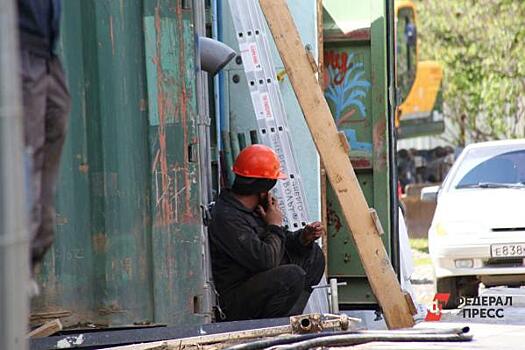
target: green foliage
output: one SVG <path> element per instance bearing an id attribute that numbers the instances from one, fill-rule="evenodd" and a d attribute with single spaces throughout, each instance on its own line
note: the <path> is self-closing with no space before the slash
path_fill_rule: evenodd
<path id="1" fill-rule="evenodd" d="M 444 86 L 444 115 L 456 125 L 458 132 L 451 141 L 461 145 L 468 141 L 480 141 L 496 139 L 525 137 L 525 1 L 521 0 L 417 0 L 419 47 L 419 60 L 437 60 L 443 64 L 445 73 Z"/>
<path id="2" fill-rule="evenodd" d="M 411 238 L 410 237 L 409 242 L 411 249 L 420 251 L 421 252 L 429 254 L 428 245 L 428 239 L 424 238 Z"/>

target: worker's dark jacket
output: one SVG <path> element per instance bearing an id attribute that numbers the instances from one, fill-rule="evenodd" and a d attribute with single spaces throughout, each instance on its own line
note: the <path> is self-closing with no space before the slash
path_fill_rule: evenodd
<path id="1" fill-rule="evenodd" d="M 285 230 L 281 227 L 273 225 L 267 225 L 256 212 L 245 208 L 228 190 L 221 193 L 212 211 L 212 221 L 209 228 L 209 233 L 214 282 L 218 291 L 224 294 L 238 286 L 256 274 L 279 266 L 286 258 L 285 254 L 302 255 L 308 255 L 312 249 L 312 244 L 305 246 L 299 241 L 302 230 L 291 232 Z"/>
<path id="2" fill-rule="evenodd" d="M 60 0 L 18 0 L 19 22 L 20 40 L 22 48 L 40 56 L 47 57 L 51 56 L 58 38 L 59 33 L 61 4 Z"/>

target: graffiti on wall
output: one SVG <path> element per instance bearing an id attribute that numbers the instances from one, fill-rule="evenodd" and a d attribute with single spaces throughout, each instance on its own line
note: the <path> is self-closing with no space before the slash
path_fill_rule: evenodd
<path id="1" fill-rule="evenodd" d="M 359 142 L 354 128 L 348 128 L 348 124 L 364 122 L 367 118 L 366 99 L 371 86 L 370 82 L 365 78 L 365 68 L 363 62 L 356 62 L 355 55 L 344 51 L 327 50 L 324 55 L 324 59 L 326 67 L 325 74 L 325 97 L 331 103 L 336 125 L 343 130 L 348 140 L 352 150 L 358 151 L 372 152 L 372 144 L 368 142 Z"/>

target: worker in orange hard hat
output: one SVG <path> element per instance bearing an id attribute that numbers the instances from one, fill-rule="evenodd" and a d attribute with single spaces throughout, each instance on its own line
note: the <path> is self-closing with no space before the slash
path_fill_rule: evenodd
<path id="1" fill-rule="evenodd" d="M 321 248 L 313 242 L 325 232 L 320 222 L 314 222 L 295 232 L 290 232 L 283 228 L 283 217 L 276 200 L 269 191 L 274 187 L 278 180 L 283 180 L 288 177 L 281 170 L 280 162 L 276 153 L 269 147 L 262 145 L 251 145 L 243 150 L 238 156 L 232 169 L 236 175 L 232 188 L 222 192 L 213 208 L 209 231 L 213 276 L 219 297 L 218 304 L 226 320 L 234 320 L 275 317 L 281 317 L 302 313 L 314 286 L 319 283 L 324 271 L 325 263 Z"/>

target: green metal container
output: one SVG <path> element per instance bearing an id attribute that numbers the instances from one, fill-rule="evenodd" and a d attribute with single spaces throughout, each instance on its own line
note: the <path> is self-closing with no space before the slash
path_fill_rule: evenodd
<path id="1" fill-rule="evenodd" d="M 393 206 L 391 162 L 392 146 L 391 135 L 393 116 L 388 96 L 389 87 L 393 80 L 389 79 L 388 47 L 393 43 L 387 29 L 390 1 L 378 0 L 359 1 L 355 0 L 324 0 L 323 22 L 324 26 L 324 74 L 325 95 L 339 130 L 345 134 L 351 149 L 349 154 L 360 184 L 369 206 L 376 209 L 385 232 L 383 240 L 390 255 L 394 238 L 391 232 L 395 232 L 394 218 L 391 212 Z M 376 305 L 376 300 L 372 292 L 353 241 L 350 236 L 338 202 L 332 187 L 328 185 L 327 196 L 328 234 L 328 277 L 347 282 L 347 286 L 339 288 L 339 300 L 342 308 L 361 308 Z"/>
<path id="2" fill-rule="evenodd" d="M 203 117 L 199 119 L 197 73 L 195 40 L 197 36 L 192 1 L 146 0 L 141 1 L 69 0 L 63 2 L 63 22 L 60 47 L 73 101 L 67 140 L 63 153 L 56 205 L 57 219 L 55 242 L 37 274 L 42 294 L 32 302 L 32 320 L 36 323 L 59 316 L 67 327 L 88 325 L 117 326 L 140 324 L 196 325 L 211 321 L 209 291 L 206 270 L 206 241 L 201 209 L 209 190 L 201 180 L 208 164 L 200 164 L 201 154 L 210 150 L 201 148 Z M 325 82 L 330 85 L 330 67 L 336 70 L 343 54 L 354 69 L 347 67 L 341 84 L 332 84 L 336 90 L 343 86 L 345 96 L 353 94 L 357 102 L 346 105 L 337 98 L 328 99 L 341 130 L 345 132 L 352 146 L 351 156 L 370 206 L 376 208 L 385 228 L 385 243 L 389 252 L 393 230 L 390 153 L 390 109 L 387 99 L 387 40 L 385 2 L 374 0 L 368 2 L 325 0 Z M 328 196 L 330 219 L 328 250 L 329 275 L 348 280 L 349 286 L 341 289 L 339 295 L 343 305 L 371 305 L 375 303 L 357 254 L 339 214 L 338 204 L 330 188 Z M 232 62 L 225 71 L 224 108 L 228 127 L 223 129 L 225 159 L 230 162 L 241 147 L 252 142 L 253 123 L 247 117 L 251 110 L 242 87 L 242 69 Z M 303 168 L 311 218 L 318 217 L 319 188 L 317 155 L 286 77 L 282 83 L 297 144 L 297 155 Z M 315 13 L 312 1 L 307 11 L 301 11 L 301 0 L 289 1 L 305 39 L 315 51 Z M 369 29 L 358 35 L 341 35 L 340 22 L 334 19 L 333 5 L 338 16 L 343 14 L 349 23 L 365 23 Z M 224 38 L 231 43 L 231 24 L 225 14 Z M 346 81 L 354 82 L 357 87 L 344 90 Z M 235 74 L 241 75 L 241 85 L 233 82 Z"/>
<path id="3" fill-rule="evenodd" d="M 57 200 L 57 226 L 55 242 L 38 274 L 38 280 L 42 287 L 41 294 L 32 304 L 32 320 L 36 322 L 60 316 L 67 327 L 91 324 L 110 326 L 155 323 L 174 325 L 200 324 L 210 319 L 207 310 L 202 310 L 205 287 L 203 256 L 203 234 L 198 155 L 195 49 L 195 33 L 191 3 L 186 1 L 119 1 L 69 0 L 63 2 L 63 22 L 60 47 L 73 101 L 67 140 L 63 154 Z"/>

